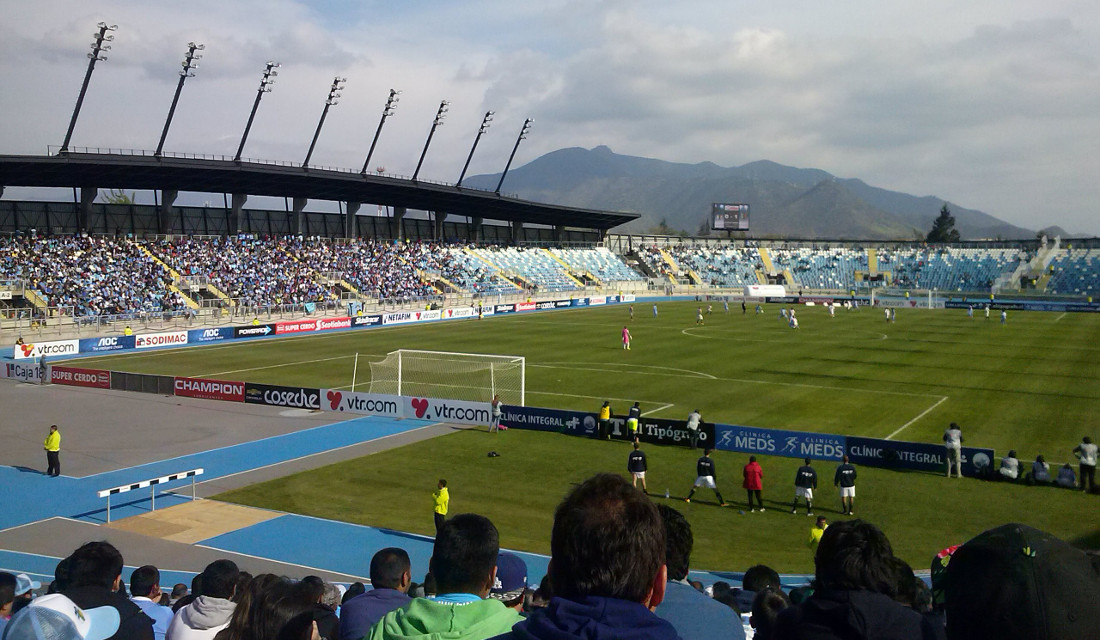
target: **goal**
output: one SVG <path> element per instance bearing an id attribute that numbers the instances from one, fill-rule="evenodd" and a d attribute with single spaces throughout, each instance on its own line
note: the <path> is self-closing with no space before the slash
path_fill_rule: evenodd
<path id="1" fill-rule="evenodd" d="M 505 404 L 525 406 L 525 358 L 520 356 L 481 354 L 400 349 L 389 353 L 382 361 L 370 363 L 371 376 L 370 393 L 410 396 L 414 395 L 445 399 L 489 402 L 497 394 Z"/>

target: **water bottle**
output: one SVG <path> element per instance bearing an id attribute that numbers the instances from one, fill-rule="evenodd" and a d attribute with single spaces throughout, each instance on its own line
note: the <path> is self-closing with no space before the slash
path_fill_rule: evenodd
<path id="1" fill-rule="evenodd" d="M 668 488 L 666 488 L 666 490 L 664 494 L 665 499 L 669 499 L 670 497 L 670 492 Z"/>

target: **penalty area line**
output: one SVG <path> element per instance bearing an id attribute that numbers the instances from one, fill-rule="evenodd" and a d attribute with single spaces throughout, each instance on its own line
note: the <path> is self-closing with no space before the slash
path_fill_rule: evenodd
<path id="1" fill-rule="evenodd" d="M 645 416 L 656 413 L 668 408 L 675 406 L 673 403 L 669 403 L 655 409 L 641 413 L 642 416 Z"/>
<path id="2" fill-rule="evenodd" d="M 948 399 L 948 396 L 943 396 L 934 404 L 887 436 L 885 439 L 890 440 L 895 436 L 900 433 L 908 427 L 922 418 Z"/>

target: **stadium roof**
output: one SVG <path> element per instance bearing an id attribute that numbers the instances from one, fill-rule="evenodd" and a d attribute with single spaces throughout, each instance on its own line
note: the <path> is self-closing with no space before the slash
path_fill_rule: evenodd
<path id="1" fill-rule="evenodd" d="M 0 186 L 169 190 L 214 193 L 235 193 L 251 195 L 367 203 L 503 221 L 607 230 L 636 219 L 638 214 L 601 211 L 531 202 L 482 190 L 388 176 L 338 170 L 220 159 L 90 153 L 68 153 L 55 156 L 0 155 Z"/>

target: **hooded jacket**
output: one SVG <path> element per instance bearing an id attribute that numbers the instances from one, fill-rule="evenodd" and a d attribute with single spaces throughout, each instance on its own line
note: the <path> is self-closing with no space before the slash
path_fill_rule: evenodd
<path id="1" fill-rule="evenodd" d="M 774 638 L 781 640 L 847 640 L 861 638 L 880 640 L 908 640 L 939 637 L 920 614 L 896 602 L 886 595 L 864 590 L 820 590 L 802 604 L 781 611 L 776 621 Z"/>
<path id="2" fill-rule="evenodd" d="M 189 604 L 178 611 L 166 633 L 166 640 L 212 640 L 218 632 L 228 626 L 236 606 L 231 600 L 207 596 L 200 596 Z"/>
<path id="3" fill-rule="evenodd" d="M 522 617 L 515 610 L 505 607 L 501 601 L 489 599 L 465 603 L 443 603 L 424 598 L 415 598 L 406 606 L 388 613 L 370 629 L 369 640 L 483 640 L 508 631 Z"/>
<path id="4" fill-rule="evenodd" d="M 513 627 L 510 633 L 500 636 L 501 640 L 570 640 L 574 639 L 595 640 L 679 640 L 679 636 L 671 623 L 658 617 L 642 604 L 614 598 L 588 596 L 573 600 L 554 597 L 546 608 L 538 609 Z"/>

